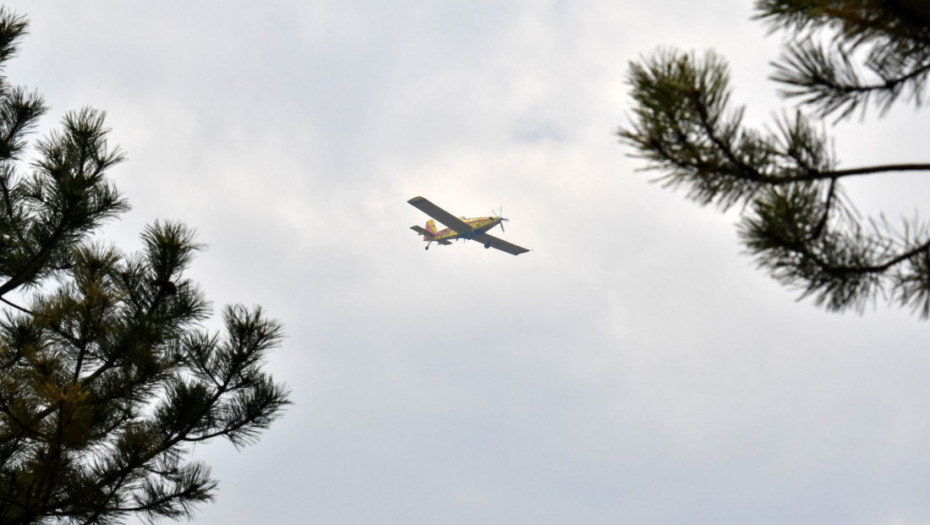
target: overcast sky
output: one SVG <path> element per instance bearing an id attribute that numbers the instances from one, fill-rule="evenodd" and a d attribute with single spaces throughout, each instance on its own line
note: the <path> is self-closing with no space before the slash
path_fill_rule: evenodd
<path id="1" fill-rule="evenodd" d="M 194 457 L 208 462 L 221 483 L 215 503 L 199 507 L 197 524 L 259 523 L 380 524 L 850 524 L 913 525 L 930 523 L 930 361 L 926 322 L 880 302 L 862 315 L 826 313 L 763 275 L 741 251 L 734 226 L 738 216 L 700 207 L 653 183 L 614 135 L 631 108 L 625 79 L 628 63 L 662 46 L 717 51 L 731 62 L 735 102 L 748 104 L 747 122 L 762 127 L 786 105 L 767 78 L 781 40 L 752 18 L 751 1 L 429 0 L 72 2 L 23 0 L 4 3 L 31 19 L 31 30 L 7 71 L 10 81 L 42 92 L 51 108 L 39 134 L 55 127 L 65 112 L 87 105 L 106 110 L 113 139 L 129 158 L 111 174 L 134 208 L 105 232 L 126 251 L 136 249 L 143 226 L 157 219 L 180 220 L 196 228 L 207 247 L 191 271 L 214 304 L 258 304 L 285 324 L 288 337 L 267 363 L 274 376 L 292 387 L 294 403 L 257 444 L 238 451 L 222 440 L 196 447 Z M 830 129 L 843 167 L 884 162 L 927 161 L 927 115 L 901 105 L 883 119 L 850 120 Z M 409 227 L 428 218 L 405 202 L 421 194 L 456 215 L 482 216 L 501 206 L 509 221 L 500 237 L 533 250 L 519 258 L 471 243 L 427 250 Z M 848 186 L 861 211 L 926 216 L 927 177 L 895 175 Z"/>

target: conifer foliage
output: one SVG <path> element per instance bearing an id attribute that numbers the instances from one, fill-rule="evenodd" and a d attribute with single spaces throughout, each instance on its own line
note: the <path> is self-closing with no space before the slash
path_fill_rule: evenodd
<path id="1" fill-rule="evenodd" d="M 45 110 L 41 96 L 10 85 L 4 75 L 0 77 L 0 299 L 4 312 L 0 317 L 0 524 L 112 523 L 136 514 L 146 519 L 190 517 L 195 504 L 211 500 L 216 484 L 205 464 L 188 459 L 193 444 L 224 436 L 238 447 L 255 441 L 288 402 L 286 389 L 262 370 L 264 356 L 282 339 L 282 326 L 264 316 L 260 308 L 233 306 L 224 309 L 225 331 L 212 334 L 199 326 L 210 314 L 202 291 L 183 275 L 197 249 L 192 230 L 179 223 L 157 222 L 144 230 L 142 252 L 128 255 L 92 237 L 96 228 L 129 207 L 107 176 L 107 170 L 124 159 L 119 149 L 108 144 L 103 112 L 85 109 L 67 114 L 61 128 L 36 143 L 36 158 L 27 166 L 28 175 L 17 174 L 27 136 Z M 7 63 L 28 26 L 25 18 L 0 9 L 0 67 Z"/>
<path id="2" fill-rule="evenodd" d="M 862 219 L 844 194 L 840 181 L 847 177 L 930 170 L 930 164 L 890 164 L 840 169 L 819 119 L 832 118 L 834 123 L 872 105 L 882 113 L 901 98 L 919 107 L 924 103 L 930 64 L 930 8 L 925 0 L 756 0 L 757 16 L 775 30 L 788 30 L 796 43 L 787 45 L 772 78 L 783 86 L 780 93 L 799 102 L 798 110 L 781 118 L 770 130 L 758 131 L 743 126 L 743 108 L 731 108 L 727 63 L 713 51 L 702 56 L 665 48 L 630 66 L 629 79 L 634 106 L 629 124 L 618 131 L 622 141 L 635 149 L 668 187 L 684 187 L 692 200 L 726 209 L 736 204 L 744 207 L 739 236 L 759 264 L 778 280 L 833 311 L 859 310 L 880 296 L 914 309 L 923 318 L 930 316 L 930 230 L 916 218 L 894 226 L 884 219 Z"/>

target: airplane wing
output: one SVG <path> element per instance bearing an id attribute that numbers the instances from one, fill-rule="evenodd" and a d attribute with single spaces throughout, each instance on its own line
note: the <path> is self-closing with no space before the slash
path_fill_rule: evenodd
<path id="1" fill-rule="evenodd" d="M 411 199 L 407 202 L 459 234 L 463 234 L 472 232 L 473 228 L 463 221 L 455 217 L 451 214 L 442 209 L 423 197 L 419 196 Z"/>
<path id="2" fill-rule="evenodd" d="M 528 249 L 515 245 L 494 236 L 484 233 L 472 237 L 472 240 L 482 243 L 487 247 L 491 247 L 514 255 L 518 255 L 529 251 Z"/>

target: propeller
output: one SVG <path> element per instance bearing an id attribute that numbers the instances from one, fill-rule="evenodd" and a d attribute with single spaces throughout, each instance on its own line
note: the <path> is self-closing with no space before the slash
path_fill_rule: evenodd
<path id="1" fill-rule="evenodd" d="M 501 206 L 498 211 L 496 215 L 494 215 L 494 211 L 492 208 L 492 216 L 494 216 L 499 219 L 499 222 L 501 229 L 502 232 L 505 232 L 503 221 L 506 221 L 510 219 L 504 218 L 502 216 L 502 206 Z"/>

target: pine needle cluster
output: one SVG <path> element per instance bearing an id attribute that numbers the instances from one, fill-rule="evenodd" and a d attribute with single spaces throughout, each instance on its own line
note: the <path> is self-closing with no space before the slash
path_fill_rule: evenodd
<path id="1" fill-rule="evenodd" d="M 784 28 L 794 32 L 797 42 L 787 46 L 780 61 L 775 64 L 776 72 L 772 78 L 785 86 L 782 93 L 789 97 L 798 97 L 804 104 L 816 107 L 819 117 L 838 113 L 838 119 L 846 117 L 858 108 L 864 110 L 872 102 L 884 113 L 900 96 L 905 96 L 918 106 L 922 105 L 930 66 L 930 4 L 921 0 L 761 0 L 757 4 L 758 16 L 774 30 Z M 826 31 L 828 38 L 820 38 Z"/>

